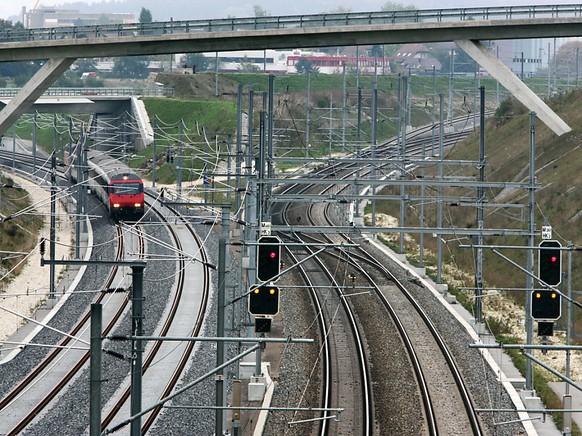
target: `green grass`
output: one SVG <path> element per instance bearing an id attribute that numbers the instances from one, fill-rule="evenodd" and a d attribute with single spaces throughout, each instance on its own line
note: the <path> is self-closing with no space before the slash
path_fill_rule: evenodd
<path id="1" fill-rule="evenodd" d="M 3 254 L 0 260 L 0 266 L 4 271 L 8 271 L 15 267 L 15 272 L 2 280 L 2 285 L 9 283 L 12 279 L 22 268 L 23 264 L 17 266 L 22 259 L 21 255 L 10 255 L 11 252 L 21 252 L 31 250 L 37 243 L 39 231 L 42 226 L 43 221 L 42 217 L 32 214 L 27 214 L 12 218 L 2 223 L 2 230 L 0 233 L 0 250 Z M 0 212 L 3 217 L 11 217 L 11 215 L 29 207 L 31 203 L 26 191 L 19 188 L 11 188 L 5 187 L 0 189 Z M 13 184 L 12 179 L 8 176 L 2 174 L 0 182 L 3 184 Z"/>

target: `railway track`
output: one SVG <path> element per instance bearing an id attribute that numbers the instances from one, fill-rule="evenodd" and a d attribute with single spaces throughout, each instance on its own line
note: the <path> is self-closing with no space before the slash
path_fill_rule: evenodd
<path id="1" fill-rule="evenodd" d="M 201 242 L 187 220 L 171 207 L 171 218 L 154 206 L 155 198 L 150 193 L 148 202 L 151 209 L 166 225 L 171 234 L 179 260 L 176 281 L 176 290 L 172 297 L 171 304 L 163 323 L 156 332 L 154 336 L 197 337 L 201 331 L 209 297 L 209 272 L 207 258 Z M 189 342 L 179 345 L 156 340 L 146 351 L 142 369 L 144 386 L 151 390 L 153 384 L 157 385 L 155 397 L 148 393 L 150 401 L 156 403 L 170 395 L 178 383 L 192 355 L 195 342 Z M 113 402 L 107 405 L 102 422 L 102 431 L 106 434 L 116 431 L 128 424 L 127 420 L 131 387 L 127 381 L 122 391 Z M 144 417 L 141 427 L 142 435 L 148 432 L 164 407 L 160 406 L 155 408 Z M 170 353 L 177 355 L 177 359 L 168 368 L 167 361 L 164 369 L 169 370 L 169 377 L 161 377 L 157 360 L 158 361 Z M 196 276 L 202 276 L 202 299 L 195 298 L 190 292 L 197 287 L 189 286 Z M 168 224 L 170 220 L 179 223 L 182 232 Z M 190 250 L 194 247 L 194 254 L 186 252 L 185 245 Z M 193 323 L 184 322 L 184 319 L 192 319 Z M 121 424 L 115 424 L 116 420 L 121 420 Z M 160 383 L 161 378 L 165 381 Z"/>
<path id="2" fill-rule="evenodd" d="M 86 364 L 89 358 L 88 345 L 88 326 L 90 314 L 87 309 L 79 322 L 69 331 L 62 333 L 67 337 L 57 344 L 58 348 L 48 354 L 35 369 L 0 400 L 0 434 L 17 434 L 39 424 L 50 411 L 58 397 L 73 385 L 73 381 L 86 377 Z M 188 222 L 176 211 L 165 207 L 162 213 L 158 207 L 151 210 L 151 214 L 156 216 L 154 225 L 167 227 L 174 241 L 165 247 L 177 257 L 177 279 L 171 302 L 164 313 L 164 318 L 152 332 L 155 336 L 194 337 L 200 332 L 209 297 L 209 265 L 201 242 Z M 195 342 L 188 342 L 178 345 L 172 342 L 156 341 L 146 346 L 143 370 L 144 395 L 144 407 L 168 396 L 179 382 L 192 356 Z M 126 315 L 130 300 L 127 293 L 122 277 L 127 276 L 126 272 L 120 273 L 113 267 L 106 282 L 99 288 L 98 297 L 91 302 L 101 302 L 104 307 L 104 335 L 115 334 Z M 117 259 L 126 259 L 131 256 L 155 261 L 156 257 L 146 253 L 146 245 L 161 244 L 161 240 L 153 240 L 143 229 L 152 224 L 151 218 L 142 224 L 117 226 Z M 105 433 L 112 431 L 107 425 L 112 424 L 117 429 L 124 427 L 129 414 L 128 400 L 130 389 L 127 378 L 119 391 L 111 396 L 106 406 L 102 428 Z M 152 427 L 164 407 L 155 408 L 144 416 L 141 428 L 144 434 Z M 14 166 L 30 167 L 30 156 L 8 153 L 8 158 Z M 159 277 L 145 278 L 167 288 L 168 279 L 174 281 L 173 275 L 163 280 Z M 63 372 L 64 354 L 74 355 L 68 370 Z M 39 391 L 33 396 L 38 399 L 37 404 L 30 406 L 30 401 L 34 388 Z M 137 241 L 131 244 L 122 243 L 129 238 Z M 130 355 L 111 352 L 118 358 Z M 165 262 L 169 259 L 163 257 L 158 260 Z M 87 416 L 82 420 L 88 424 Z M 67 180 L 60 174 L 60 180 Z M 53 385 L 49 390 L 47 384 Z"/>
<path id="3" fill-rule="evenodd" d="M 67 383 L 77 375 L 88 362 L 90 355 L 89 351 L 82 351 L 78 350 L 80 343 L 86 347 L 89 343 L 90 321 L 90 313 L 88 309 L 74 326 L 58 344 L 56 348 L 23 380 L 12 390 L 0 400 L 0 413 L 3 417 L 0 432 L 10 435 L 17 435 L 27 427 L 66 387 Z M 116 325 L 127 308 L 130 301 L 126 293 L 108 292 L 109 290 L 121 288 L 116 280 L 120 267 L 114 266 L 111 270 L 94 302 L 103 305 L 106 310 L 104 317 L 104 334 L 108 334 Z M 116 226 L 118 244 L 115 259 L 121 261 L 124 257 L 124 235 L 121 225 Z M 136 233 L 139 252 L 142 256 L 145 248 L 142 231 L 138 229 Z M 30 402 L 36 403 L 30 408 Z M 31 398 L 37 399 L 32 402 Z"/>
<path id="4" fill-rule="evenodd" d="M 286 238 L 290 244 L 323 244 L 336 245 L 312 261 L 317 267 L 305 265 L 301 269 L 301 277 L 308 286 L 315 282 L 320 285 L 310 293 L 321 327 L 322 349 L 333 348 L 327 343 L 335 337 L 331 330 L 344 332 L 348 329 L 338 322 L 337 310 L 333 313 L 334 323 L 325 320 L 321 314 L 326 312 L 326 306 L 343 309 L 352 314 L 354 342 L 364 345 L 351 347 L 362 353 L 361 361 L 377 369 L 382 368 L 385 372 L 367 370 L 376 383 L 369 386 L 369 399 L 363 400 L 361 394 L 342 395 L 334 398 L 329 392 L 333 390 L 334 380 L 328 373 L 340 373 L 343 380 L 355 380 L 355 385 L 361 386 L 366 378 L 345 375 L 345 362 L 338 356 L 347 340 L 342 335 L 336 351 L 322 351 L 322 407 L 344 407 L 341 418 L 343 427 L 332 421 L 327 429 L 320 425 L 319 434 L 337 434 L 338 429 L 355 434 L 389 433 L 414 429 L 427 434 L 484 434 L 481 423 L 474 410 L 473 401 L 454 359 L 437 329 L 404 284 L 377 259 L 361 248 L 346 248 L 346 246 L 363 245 L 364 238 L 354 240 L 346 235 L 336 234 L 319 236 L 293 233 Z M 364 177 L 371 169 L 339 162 L 317 171 L 317 176 L 346 179 L 346 185 L 318 186 L 316 181 L 309 186 L 290 185 L 279 194 L 290 197 L 340 198 L 343 190 L 350 189 L 350 177 Z M 274 216 L 286 222 L 298 222 L 307 217 L 310 225 L 321 226 L 346 225 L 346 210 L 330 212 L 337 204 L 312 202 L 309 206 L 303 206 L 291 203 L 275 211 Z M 415 379 L 415 385 L 396 391 L 377 379 L 395 378 L 404 380 Z M 399 351 L 390 354 L 405 355 L 411 369 L 401 367 L 402 359 L 394 359 L 395 366 L 386 366 L 386 353 L 382 351 L 397 346 Z M 387 320 L 376 319 L 373 323 L 383 323 L 392 327 L 379 334 L 382 329 L 367 329 L 371 312 Z M 421 132 L 414 143 L 413 154 L 426 149 L 427 132 Z M 375 152 L 376 156 L 389 157 L 399 153 L 390 143 Z M 394 395 L 416 399 L 401 408 L 389 396 Z M 400 415 L 410 418 L 391 429 L 390 424 Z M 293 264 L 301 260 L 296 250 L 288 250 Z M 395 345 L 388 332 L 397 332 L 400 338 Z M 452 145 L 468 133 L 448 138 Z M 349 287 L 351 281 L 353 293 L 346 296 L 341 289 Z M 323 282 L 330 288 L 325 294 L 319 289 Z M 331 215 L 344 217 L 343 222 L 333 221 Z M 321 278 L 324 271 L 336 278 Z M 327 423 L 326 413 L 318 417 Z M 355 424 L 353 416 L 357 417 L 363 422 Z M 362 366 L 353 362 L 354 369 Z M 378 427 L 368 424 L 375 421 Z M 363 407 L 368 402 L 370 409 Z M 422 411 L 419 421 L 418 410 Z"/>
<path id="5" fill-rule="evenodd" d="M 344 409 L 338 417 L 328 411 L 315 418 L 316 425 L 310 426 L 312 434 L 371 434 L 384 433 L 388 427 L 385 423 L 401 410 L 410 419 L 404 425 L 407 430 L 415 429 L 431 434 L 454 434 L 452 428 L 461 428 L 465 434 L 482 434 L 477 416 L 471 421 L 471 396 L 460 393 L 454 403 L 468 405 L 466 423 L 450 420 L 460 414 L 440 407 L 437 403 L 448 404 L 450 385 L 459 385 L 454 376 L 443 381 L 444 368 L 438 370 L 440 381 L 432 382 L 425 377 L 427 365 L 435 365 L 433 356 L 437 347 L 438 339 L 430 331 L 430 322 L 407 320 L 414 297 L 405 297 L 405 285 L 376 259 L 356 248 L 327 248 L 325 255 L 316 256 L 301 267 L 302 281 L 312 288 L 311 296 L 318 318 L 320 335 L 322 339 L 321 368 L 322 387 L 320 407 L 325 409 L 338 408 Z M 352 185 L 348 178 L 356 175 L 363 177 L 366 172 L 356 164 L 347 164 L 339 161 L 321 170 L 317 177 L 335 177 L 339 174 L 346 179 L 346 184 L 323 188 L 316 185 L 307 188 L 298 186 L 287 188 L 284 195 L 297 196 L 299 188 L 315 198 L 340 195 L 342 190 Z M 128 409 L 129 385 L 127 379 L 108 402 L 102 426 L 103 433 L 110 433 L 125 427 L 131 422 Z M 353 241 L 345 235 L 334 235 L 326 238 L 294 234 L 288 235 L 292 243 L 305 245 L 303 249 L 291 248 L 287 253 L 295 264 L 313 252 L 305 244 L 362 244 L 362 240 Z M 388 359 L 383 351 L 396 349 L 397 344 L 373 330 L 369 330 L 370 318 L 367 313 L 381 314 L 384 331 L 409 330 L 423 324 L 427 326 L 425 331 L 401 335 L 397 342 L 408 344 L 407 358 L 392 356 Z M 193 342 L 176 354 L 181 356 L 170 378 L 155 389 L 155 393 L 143 401 L 148 404 L 154 404 L 169 395 L 177 384 L 192 352 Z M 307 207 L 279 214 L 294 222 L 306 217 L 314 225 L 336 225 L 329 215 L 337 215 L 329 204 L 322 210 L 317 211 L 320 205 L 313 204 Z M 155 342 L 148 345 L 144 362 L 144 386 L 155 381 L 160 364 L 155 355 L 166 355 L 173 352 L 164 346 L 165 342 Z M 383 379 L 391 379 L 397 369 L 403 380 L 417 379 L 413 392 L 386 387 Z M 179 244 L 184 235 L 173 235 L 179 259 L 178 269 L 178 282 L 182 282 L 182 272 L 193 259 Z M 422 403 L 421 416 L 409 409 L 399 409 L 394 400 L 388 405 L 387 398 L 391 395 L 409 395 L 417 408 Z M 180 309 L 182 298 L 177 297 L 173 302 L 170 316 L 180 317 L 180 310 L 199 313 L 195 325 L 200 325 L 206 307 Z M 156 331 L 155 336 L 197 336 L 200 327 L 194 326 L 186 333 L 176 331 L 164 325 Z M 163 407 L 159 406 L 145 416 L 141 426 L 142 434 L 150 430 Z M 391 143 L 375 151 L 375 156 L 390 156 L 399 153 Z M 166 227 L 188 227 L 188 223 L 176 214 L 170 220 L 178 225 Z M 396 365 L 383 374 L 378 370 L 388 360 L 393 360 Z M 408 145 L 420 150 L 424 147 L 419 136 L 418 143 L 410 135 Z M 413 336 L 434 337 L 431 344 L 418 342 Z M 450 356 L 441 358 L 441 368 L 449 366 L 454 359 Z M 417 362 L 414 370 L 400 368 L 408 361 Z M 452 145 L 461 138 L 456 135 L 445 140 Z M 368 150 L 361 153 L 360 157 L 369 159 L 373 154 Z M 397 292 L 402 294 L 401 300 L 389 301 Z M 204 256 L 195 261 L 201 265 L 207 263 Z M 372 298 L 375 302 L 373 309 L 367 304 Z M 447 427 L 447 421 L 454 422 L 453 427 Z M 389 322 L 387 317 L 388 311 L 393 314 Z M 401 427 L 392 434 L 403 432 Z M 423 135 L 433 136 L 429 130 Z"/>
<path id="6" fill-rule="evenodd" d="M 473 401 L 459 368 L 444 339 L 428 315 L 409 290 L 407 285 L 397 278 L 384 264 L 383 260 L 375 257 L 369 252 L 360 248 L 356 248 L 349 253 L 349 263 L 354 269 L 353 274 L 365 279 L 365 285 L 372 288 L 382 304 L 390 315 L 404 345 L 409 359 L 412 363 L 424 409 L 425 427 L 430 435 L 445 434 L 463 434 L 484 435 L 482 425 L 476 413 Z M 331 205 L 326 205 L 324 215 L 329 225 L 333 225 L 329 211 Z M 382 347 L 382 343 L 377 343 L 375 337 L 372 349 Z M 342 252 L 331 256 L 341 259 L 346 257 Z M 354 242 L 346 235 L 342 235 L 347 242 Z M 379 281 L 385 283 L 380 286 Z"/>
<path id="7" fill-rule="evenodd" d="M 341 417 L 326 411 L 322 414 L 317 435 L 345 434 L 357 434 L 368 435 L 373 434 L 374 424 L 374 415 L 372 397 L 372 381 L 362 333 L 352 309 L 346 301 L 342 284 L 337 281 L 333 272 L 318 258 L 314 257 L 299 266 L 304 281 L 310 288 L 310 295 L 314 305 L 319 325 L 321 344 L 321 365 L 322 391 L 320 407 L 326 409 L 342 407 Z M 313 248 L 295 249 L 287 247 L 288 256 L 297 264 L 316 252 Z M 293 243 L 304 243 L 298 234 Z"/>

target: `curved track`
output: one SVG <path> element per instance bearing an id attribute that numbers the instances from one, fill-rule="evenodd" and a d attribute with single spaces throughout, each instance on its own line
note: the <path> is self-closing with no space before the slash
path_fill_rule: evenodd
<path id="1" fill-rule="evenodd" d="M 57 396 L 84 366 L 88 362 L 90 354 L 87 350 L 79 356 L 70 355 L 80 353 L 72 351 L 79 342 L 87 344 L 90 321 L 90 313 L 88 309 L 62 341 L 58 343 L 56 348 L 23 380 L 0 401 L 0 410 L 4 415 L 9 414 L 16 423 L 6 434 L 11 435 L 17 435 L 27 427 Z M 105 291 L 119 287 L 114 284 L 119 268 L 115 266 L 110 271 L 109 275 L 102 286 L 103 291 L 96 297 L 95 302 L 108 306 L 108 311 L 111 315 L 103 330 L 104 335 L 109 333 L 119 321 L 130 301 L 126 294 L 109 293 Z M 37 386 L 45 386 L 49 380 L 49 391 L 35 393 L 33 397 L 39 399 L 31 409 L 24 408 L 18 400 L 26 400 L 27 405 L 30 401 L 31 389 Z M 124 253 L 124 237 L 122 229 L 118 224 L 117 228 L 118 246 L 115 260 L 122 260 Z M 141 255 L 145 248 L 141 231 L 137 229 L 138 245 Z M 64 374 L 62 368 L 68 368 Z M 15 415 L 20 417 L 15 419 Z"/>
<path id="2" fill-rule="evenodd" d="M 375 306 L 380 304 L 400 335 L 417 381 L 417 391 L 420 398 L 424 420 L 423 429 L 429 434 L 483 434 L 480 422 L 474 410 L 470 394 L 454 361 L 444 341 L 427 315 L 404 285 L 378 260 L 361 248 L 350 249 L 348 255 L 345 247 L 340 246 L 336 248 L 329 248 L 316 261 L 322 271 L 341 270 L 345 284 L 347 276 L 351 278 L 353 284 L 357 276 L 360 287 L 371 289 Z M 285 222 L 296 222 L 307 216 L 310 224 L 322 226 L 342 225 L 343 223 L 331 220 L 330 211 L 331 205 L 319 203 L 304 207 L 286 207 L 274 214 Z M 347 186 L 334 185 L 323 188 L 314 179 L 314 185 L 303 186 L 295 185 L 288 186 L 282 193 L 290 196 L 307 195 L 317 198 L 340 195 Z M 288 239 L 289 243 L 342 245 L 355 244 L 348 236 L 339 234 L 322 237 L 293 234 Z M 371 171 L 356 164 L 338 163 L 317 172 L 318 177 L 330 176 L 335 178 L 339 175 L 349 183 L 349 178 Z M 347 306 L 356 317 L 367 317 L 362 311 L 369 304 L 350 304 L 353 299 L 340 296 L 342 306 Z M 374 362 L 375 349 L 385 347 L 380 338 L 366 336 L 365 330 L 363 339 Z M 359 408 L 360 403 L 356 400 L 353 406 L 347 396 L 343 395 L 344 404 L 334 404 L 347 410 Z M 394 148 L 388 145 L 376 151 L 376 156 L 388 157 L 395 154 Z M 380 417 L 388 415 L 396 411 L 381 409 L 385 401 L 381 399 L 376 406 L 375 414 Z M 312 290 L 312 296 L 317 314 L 323 311 L 318 291 Z M 330 389 L 325 383 L 330 383 L 333 377 L 327 376 L 321 392 L 328 393 Z M 325 343 L 329 337 L 328 327 L 320 327 Z M 420 134 L 415 150 L 417 154 L 424 146 Z M 359 434 L 369 430 L 354 426 L 351 431 Z M 375 394 L 383 395 L 375 390 L 374 396 L 370 395 L 369 404 L 375 404 Z M 366 418 L 372 422 L 374 415 L 374 410 L 370 409 Z M 322 360 L 323 368 L 328 368 L 327 360 L 335 357 L 328 357 Z M 331 407 L 325 402 L 326 395 L 322 395 L 322 407 Z M 358 327 L 354 322 L 354 330 L 364 329 L 363 323 Z M 377 277 L 382 277 L 383 286 L 377 283 Z M 305 282 L 309 284 L 306 273 L 302 272 Z M 295 264 L 300 258 L 293 253 Z M 393 377 L 395 373 L 388 373 L 384 377 Z M 464 135 L 452 139 L 453 143 Z M 334 371 L 333 367 L 322 372 Z"/>
<path id="3" fill-rule="evenodd" d="M 164 320 L 160 323 L 155 332 L 157 336 L 195 336 L 199 334 L 209 298 L 209 275 L 207 259 L 201 243 L 189 223 L 176 211 L 168 209 L 163 213 L 153 207 L 150 212 L 167 227 L 172 236 L 174 246 L 170 248 L 178 257 L 178 273 L 173 298 L 166 311 Z M 90 355 L 87 350 L 81 353 L 72 346 L 82 333 L 88 331 L 90 313 L 88 309 L 82 318 L 58 345 L 40 365 L 0 401 L 0 412 L 7 417 L 12 406 L 19 410 L 20 418 L 12 417 L 13 425 L 3 419 L 6 434 L 20 434 L 45 410 L 50 408 L 54 400 L 85 367 Z M 149 385 L 143 397 L 148 401 L 157 401 L 169 395 L 179 381 L 191 358 L 195 345 L 194 341 L 178 345 L 170 342 L 157 341 L 147 346 L 143 366 L 144 387 L 152 378 L 157 382 Z M 117 291 L 125 289 L 116 277 L 118 267 L 111 269 L 108 280 L 99 288 L 107 291 L 114 290 L 115 292 L 100 292 L 94 302 L 110 301 L 109 305 L 118 304 L 110 320 L 104 313 L 105 328 L 102 335 L 110 334 L 126 312 L 130 301 L 126 293 Z M 136 254 L 143 259 L 146 255 L 146 236 L 139 223 L 131 226 L 117 225 L 118 232 L 117 259 L 121 260 L 128 254 L 124 248 L 124 237 L 138 238 L 137 248 L 132 246 L 130 257 Z M 129 416 L 127 402 L 131 388 L 127 385 L 120 393 L 115 395 L 102 423 L 103 430 L 107 432 L 107 425 L 115 419 L 125 419 Z M 49 391 L 36 394 L 40 401 L 33 407 L 18 405 L 18 399 L 29 401 L 31 386 L 46 384 L 47 379 L 54 385 Z M 17 167 L 31 167 L 31 157 L 23 154 L 0 152 L 0 157 Z M 142 433 L 148 432 L 163 408 L 157 407 L 145 416 L 142 423 Z M 63 373 L 62 355 L 67 354 L 80 354 L 70 366 L 69 370 Z M 187 287 L 203 290 L 199 294 L 193 295 L 191 291 L 186 292 Z M 88 348 L 89 338 L 82 338 L 84 350 Z M 184 319 L 192 320 L 189 327 Z M 61 173 L 60 180 L 68 181 Z M 197 268 L 193 277 L 193 264 Z M 48 170 L 39 168 L 38 173 Z M 120 354 L 110 353 L 119 358 Z M 173 359 L 177 354 L 181 357 Z M 62 370 L 55 373 L 56 368 Z"/>
<path id="4" fill-rule="evenodd" d="M 200 332 L 208 303 L 209 293 L 209 271 L 207 266 L 207 257 L 200 241 L 188 221 L 171 208 L 172 219 L 153 206 L 155 202 L 149 199 L 150 213 L 154 213 L 166 224 L 174 242 L 179 257 L 176 290 L 173 294 L 171 305 L 164 322 L 155 336 L 174 336 L 178 335 L 196 337 Z M 180 356 L 174 364 L 174 368 L 165 379 L 163 386 L 160 386 L 155 394 L 156 402 L 168 396 L 176 386 L 192 355 L 195 343 L 191 341 L 186 343 L 181 347 Z M 196 311 L 192 312 L 190 307 L 183 308 L 191 303 L 191 299 L 186 294 L 185 286 L 188 273 L 187 264 L 195 261 L 204 265 L 202 281 L 203 297 Z M 128 410 L 128 402 L 131 392 L 131 388 L 128 384 L 115 401 L 108 406 L 108 411 L 102 421 L 102 430 L 107 434 L 127 425 L 125 421 L 108 429 L 115 419 L 125 419 L 127 413 L 120 413 L 124 408 Z M 169 345 L 164 346 L 164 342 L 156 341 L 149 349 L 144 359 L 142 372 L 144 377 L 144 388 L 147 384 L 148 369 L 155 369 L 156 360 L 167 353 Z M 186 253 L 180 234 L 170 225 L 170 221 L 178 223 L 184 227 L 196 245 L 189 245 L 188 250 L 193 250 L 195 254 Z M 161 405 L 146 415 L 141 427 L 143 435 L 151 428 L 162 409 Z M 189 312 L 192 321 L 185 331 L 176 332 L 174 324 L 182 322 L 181 315 L 185 310 Z M 161 377 L 157 371 L 152 377 Z M 152 399 L 152 393 L 147 395 Z"/>

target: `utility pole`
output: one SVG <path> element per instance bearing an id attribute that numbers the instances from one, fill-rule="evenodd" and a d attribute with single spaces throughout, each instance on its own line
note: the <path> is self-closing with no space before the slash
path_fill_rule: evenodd
<path id="1" fill-rule="evenodd" d="M 56 260 L 52 258 L 47 261 L 44 258 L 44 244 L 41 244 L 41 254 L 40 265 L 44 267 L 47 263 L 49 266 L 62 265 L 104 265 L 127 266 L 131 266 L 133 279 L 132 290 L 132 351 L 131 374 L 131 388 L 130 411 L 131 416 L 136 418 L 131 421 L 131 436 L 141 436 L 141 426 L 142 364 L 143 350 L 141 337 L 143 337 L 143 272 L 146 266 L 146 262 L 141 260 L 119 261 L 77 260 Z M 91 371 L 91 382 L 100 382 L 101 376 Z M 91 327 L 91 337 L 97 336 L 96 330 L 101 328 L 97 325 Z M 91 403 L 90 408 L 95 414 L 96 403 Z M 100 418 L 99 420 L 99 435 L 100 433 Z M 94 389 L 97 386 L 91 385 Z M 100 323 L 97 319 L 96 324 Z M 101 333 L 97 334 L 100 338 Z M 99 343 L 99 351 L 101 348 Z"/>
<path id="2" fill-rule="evenodd" d="M 342 65 L 342 91 L 343 89 L 342 96 L 342 152 L 346 153 L 345 152 L 346 140 L 346 131 L 347 101 L 346 78 L 346 66 L 345 61 Z"/>
<path id="3" fill-rule="evenodd" d="M 49 278 L 50 282 L 49 287 L 49 299 L 55 299 L 55 267 L 54 263 L 55 258 L 56 222 L 56 192 L 57 188 L 56 179 L 56 149 L 54 149 L 51 158 L 51 194 L 50 217 L 50 238 L 49 245 L 50 243 L 49 254 L 51 262 L 49 270 Z"/>
<path id="4" fill-rule="evenodd" d="M 156 150 L 157 144 L 157 115 L 154 114 L 153 125 L 153 148 L 152 169 L 152 188 L 155 188 L 156 180 L 155 175 L 157 160 Z"/>
<path id="5" fill-rule="evenodd" d="M 306 107 L 306 130 L 305 157 L 309 159 L 310 135 L 310 125 L 311 119 L 310 121 L 311 107 L 311 74 L 309 71 L 307 74 L 307 95 L 306 100 L 307 98 Z"/>
<path id="6" fill-rule="evenodd" d="M 237 91 L 237 119 L 236 142 L 235 171 L 235 200 L 234 209 L 237 218 L 240 218 L 241 192 L 241 177 L 242 155 L 242 129 L 243 125 L 242 121 L 243 101 L 243 84 L 239 84 Z"/>
<path id="7" fill-rule="evenodd" d="M 477 190 L 477 230 L 478 228 L 477 245 L 478 245 L 476 258 L 475 299 L 475 321 L 477 325 L 483 323 L 482 314 L 482 301 L 483 279 L 483 246 L 484 239 L 481 231 L 484 227 L 484 210 L 485 192 L 483 187 L 479 186 Z M 485 88 L 481 86 L 480 93 L 480 131 L 479 176 L 479 182 L 482 183 L 485 181 Z"/>
<path id="8" fill-rule="evenodd" d="M 264 181 L 266 176 L 265 171 L 266 149 L 266 141 L 265 134 L 266 128 L 265 111 L 261 109 L 259 116 L 260 123 L 259 130 L 259 155 L 257 161 L 258 166 L 257 203 L 257 214 L 256 214 L 259 223 L 264 221 L 265 201 L 265 185 Z"/>
<path id="9" fill-rule="evenodd" d="M 404 179 L 406 168 L 406 134 L 408 118 L 408 106 L 410 87 L 409 77 L 403 75 L 402 79 L 403 83 L 400 105 L 402 107 L 400 125 L 401 130 L 400 141 L 400 155 L 401 161 L 400 163 L 401 167 L 400 172 L 401 180 Z M 400 227 L 405 227 L 406 191 L 406 187 L 403 185 L 400 186 Z M 405 232 L 400 232 L 400 254 L 404 254 L 405 250 L 404 243 Z"/>
<path id="10" fill-rule="evenodd" d="M 133 416 L 140 414 L 142 407 L 142 375 L 143 353 L 143 345 L 141 339 L 132 339 L 131 390 L 130 414 Z M 143 303 L 144 299 L 143 294 L 143 272 L 145 268 L 145 264 L 134 264 L 132 267 L 132 274 L 133 280 L 131 297 L 132 301 L 132 336 L 136 337 L 143 336 Z M 141 436 L 141 417 L 133 420 L 131 424 L 131 436 Z"/>
<path id="11" fill-rule="evenodd" d="M 36 172 L 37 147 L 36 139 L 37 131 L 37 111 L 35 111 L 33 117 L 33 124 L 32 143 L 33 165 L 33 174 L 37 173 Z"/>
<path id="12" fill-rule="evenodd" d="M 101 370 L 102 362 L 102 355 L 101 351 L 102 341 L 101 337 L 102 333 L 102 308 L 101 304 L 91 304 L 91 323 L 90 360 L 90 408 L 89 412 L 90 422 L 90 436 L 99 436 L 101 433 L 101 384 L 102 374 Z"/>
<path id="13" fill-rule="evenodd" d="M 84 211 L 83 208 L 83 196 L 87 194 L 84 189 L 83 171 L 82 167 L 84 147 L 85 145 L 86 137 L 83 131 L 82 135 L 77 144 L 75 152 L 71 154 L 71 160 L 74 154 L 76 173 L 76 178 L 77 182 L 76 189 L 76 208 L 75 231 L 76 236 L 75 251 L 75 258 L 80 260 L 81 227 L 82 215 Z"/>
<path id="14" fill-rule="evenodd" d="M 439 143 L 438 166 L 438 175 L 440 181 L 443 177 L 443 163 L 444 147 L 443 143 L 444 137 L 444 98 L 443 94 L 439 94 Z M 437 284 L 442 284 L 442 237 L 437 234 Z M 443 189 L 440 185 L 437 189 L 438 196 L 437 209 L 437 228 L 441 229 L 443 224 Z"/>
<path id="15" fill-rule="evenodd" d="M 16 124 L 14 124 L 13 128 L 13 132 L 12 151 L 12 167 L 13 171 L 15 169 L 16 149 Z"/>
<path id="16" fill-rule="evenodd" d="M 568 252 L 567 274 L 568 274 L 567 296 L 568 296 L 567 302 L 566 339 L 566 345 L 570 347 L 572 332 L 572 312 L 573 306 L 571 301 L 572 297 L 572 251 L 573 245 L 571 241 L 568 241 L 568 248 L 571 248 Z M 570 411 L 564 412 L 563 423 L 563 434 L 566 436 L 571 436 L 572 422 L 572 415 Z M 572 401 L 572 397 L 570 393 L 570 387 L 569 383 L 564 383 L 563 408 L 565 410 L 571 409 Z M 567 348 L 566 354 L 565 376 L 570 379 L 571 376 L 571 352 Z"/>
<path id="17" fill-rule="evenodd" d="M 179 197 L 182 193 L 182 166 L 183 140 L 182 142 L 184 123 L 182 119 L 179 126 L 179 141 L 178 162 L 177 185 L 177 191 Z"/>
<path id="18" fill-rule="evenodd" d="M 230 207 L 224 203 L 222 210 L 222 234 L 219 240 L 218 265 L 218 283 L 217 306 L 217 338 L 225 338 L 225 314 L 227 263 L 227 256 L 226 247 L 230 230 Z M 226 422 L 223 407 L 226 402 L 226 392 L 225 377 L 222 369 L 217 372 L 215 377 L 216 383 L 216 398 L 215 435 L 222 435 Z M 217 346 L 216 367 L 221 368 L 225 361 L 225 341 L 218 341 Z"/>
<path id="19" fill-rule="evenodd" d="M 453 115 L 454 109 L 453 93 L 454 81 L 454 58 L 455 50 L 451 48 L 450 55 L 450 63 L 449 86 L 449 92 L 448 115 L 448 121 L 451 126 L 452 124 Z"/>
<path id="20" fill-rule="evenodd" d="M 377 63 L 375 57 L 375 70 L 373 83 L 372 96 L 372 127 L 371 156 L 373 160 L 376 158 L 377 134 L 377 98 L 378 94 L 377 83 Z M 376 226 L 376 201 L 374 197 L 371 202 L 372 210 L 372 226 Z M 372 163 L 371 173 L 372 179 L 376 179 L 376 167 L 375 163 Z M 376 191 L 376 185 L 372 185 L 372 196 L 375 197 Z"/>
<path id="21" fill-rule="evenodd" d="M 530 247 L 527 254 L 527 271 L 530 273 L 526 275 L 526 291 L 525 318 L 526 342 L 528 346 L 533 344 L 533 320 L 531 314 L 531 309 L 532 301 L 531 297 L 534 286 L 534 281 L 532 277 L 534 273 L 534 255 L 535 233 L 535 143 L 535 112 L 530 112 L 530 151 L 529 180 L 530 184 L 529 193 L 529 227 L 528 246 Z M 526 389 L 531 390 L 534 388 L 534 376 L 531 359 L 526 359 Z"/>

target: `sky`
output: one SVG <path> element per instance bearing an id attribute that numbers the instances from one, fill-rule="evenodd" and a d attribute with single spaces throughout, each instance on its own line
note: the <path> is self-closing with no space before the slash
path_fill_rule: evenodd
<path id="1" fill-rule="evenodd" d="M 189 4 L 193 6 L 192 15 L 183 19 L 214 18 L 223 18 L 227 16 L 236 16 L 240 17 L 253 15 L 253 6 L 257 4 L 274 15 L 309 14 L 335 10 L 340 7 L 355 11 L 377 11 L 388 1 L 384 0 L 313 0 L 305 1 L 297 0 L 293 2 L 265 0 L 219 0 L 209 3 L 202 2 L 195 0 L 190 0 Z M 472 0 L 468 2 L 464 0 L 397 0 L 393 3 L 411 4 L 420 9 L 495 6 L 518 6 L 538 4 L 548 5 L 577 3 L 575 1 L 555 0 Z M 14 22 L 18 21 L 21 10 L 24 5 L 29 11 L 38 0 L 0 0 L 0 19 L 10 19 Z M 73 0 L 39 0 L 41 5 L 50 6 L 58 5 L 62 6 L 73 2 Z M 116 11 L 115 3 L 122 0 L 85 0 L 86 3 L 101 3 L 107 1 L 112 2 L 111 6 L 107 8 L 109 12 L 127 12 L 122 10 Z M 153 6 L 150 10 L 155 19 L 163 20 L 169 18 L 160 16 Z M 200 3 L 205 4 L 205 8 L 200 8 Z M 155 2 L 159 4 L 163 6 L 164 2 Z M 203 15 L 205 9 L 207 14 Z"/>

